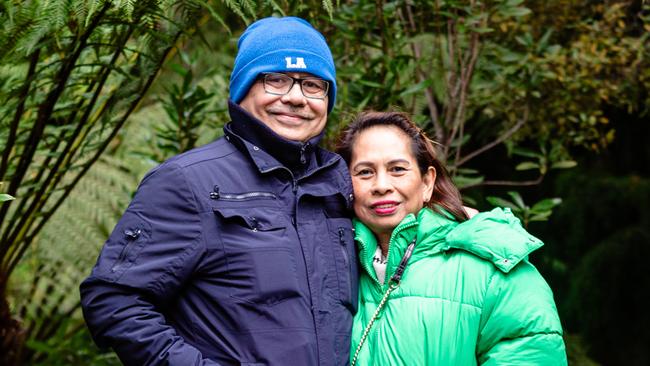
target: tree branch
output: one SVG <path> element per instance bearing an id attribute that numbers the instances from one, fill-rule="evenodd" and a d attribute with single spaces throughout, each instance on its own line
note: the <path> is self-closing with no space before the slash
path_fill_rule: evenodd
<path id="1" fill-rule="evenodd" d="M 460 98 L 454 120 L 452 130 L 445 145 L 446 149 L 450 148 L 455 137 L 459 130 L 465 122 L 466 108 L 467 99 L 469 92 L 469 86 L 473 75 L 473 71 L 477 61 L 479 52 L 479 35 L 475 32 L 472 36 L 470 49 L 465 58 L 470 60 L 463 61 L 463 66 L 461 67 L 460 88 L 459 92 Z M 461 152 L 457 152 L 456 160 Z M 461 146 L 459 144 L 458 149 L 460 150 Z M 446 152 L 444 156 L 448 156 Z"/>
<path id="2" fill-rule="evenodd" d="M 461 159 L 455 164 L 454 169 L 458 168 L 471 159 L 481 154 L 499 144 L 506 140 L 522 127 L 528 119 L 529 114 L 529 110 L 527 106 L 525 107 L 524 113 L 521 119 L 519 119 L 517 123 L 498 138 L 478 149 L 472 152 Z"/>
<path id="3" fill-rule="evenodd" d="M 383 11 L 383 0 L 375 0 L 375 15 L 377 19 L 380 33 L 381 35 L 381 41 L 383 56 L 388 57 L 389 55 L 389 49 L 385 34 L 384 32 L 386 28 L 384 20 Z"/>
<path id="4" fill-rule="evenodd" d="M 449 134 L 445 143 L 445 156 L 447 156 L 448 152 L 457 133 L 462 124 L 464 124 L 464 120 L 466 113 L 466 105 L 469 92 L 469 87 L 473 74 L 474 68 L 478 59 L 479 49 L 480 44 L 479 39 L 479 35 L 473 32 L 470 43 L 470 48 L 465 57 L 458 57 L 461 62 L 460 75 L 458 83 L 458 90 L 454 98 L 458 98 L 458 102 L 455 108 L 455 114 L 453 118 L 452 130 Z"/>
<path id="5" fill-rule="evenodd" d="M 485 181 L 478 183 L 469 185 L 461 188 L 460 190 L 464 190 L 480 186 L 532 186 L 540 184 L 543 181 L 544 175 L 540 175 L 538 178 L 533 180 L 517 181 L 497 180 Z"/>
<path id="6" fill-rule="evenodd" d="M 445 74 L 445 78 L 447 97 L 447 102 L 445 106 L 445 111 L 444 124 L 447 129 L 453 120 L 453 115 L 456 104 L 456 92 L 454 91 L 456 87 L 458 77 L 456 60 L 455 55 L 455 39 L 457 36 L 454 20 L 448 18 L 447 25 L 447 52 L 448 58 L 447 62 L 449 66 Z M 447 156 L 448 150 L 446 142 L 444 145 L 444 155 Z M 439 140 L 441 143 L 447 140 L 447 138 Z M 443 62 L 443 68 L 445 63 Z"/>
<path id="7" fill-rule="evenodd" d="M 440 125 L 438 108 L 432 93 L 432 87 L 425 87 L 425 97 L 426 99 L 430 117 L 433 125 L 436 138 L 442 137 L 444 132 L 442 126 Z M 408 26 L 410 26 L 411 30 L 410 36 L 417 31 L 414 18 L 411 7 L 407 2 L 406 8 L 408 17 Z M 413 41 L 411 45 L 415 58 L 416 64 L 419 65 L 419 61 L 422 59 L 421 50 L 418 44 Z M 418 80 L 420 83 L 424 82 L 426 78 L 424 73 L 419 66 L 415 66 L 417 67 Z M 406 27 L 407 31 L 408 33 L 408 27 Z"/>
<path id="8" fill-rule="evenodd" d="M 8 168 L 9 157 L 16 141 L 16 136 L 20 120 L 24 111 L 27 98 L 31 84 L 34 79 L 35 70 L 40 54 L 40 49 L 38 49 L 31 55 L 28 71 L 24 82 L 18 97 L 19 103 L 17 107 L 12 121 L 7 139 L 7 143 L 4 148 L 2 156 L 2 161 L 0 165 L 0 181 L 3 181 L 6 172 Z"/>

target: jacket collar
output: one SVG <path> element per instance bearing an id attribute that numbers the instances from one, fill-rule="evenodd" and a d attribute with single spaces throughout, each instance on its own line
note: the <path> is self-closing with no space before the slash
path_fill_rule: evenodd
<path id="1" fill-rule="evenodd" d="M 223 128 L 228 139 L 239 148 L 248 152 L 260 171 L 265 172 L 283 166 L 292 171 L 294 175 L 299 176 L 319 165 L 318 159 L 319 155 L 315 153 L 318 144 L 323 136 L 324 132 L 306 142 L 299 142 L 287 140 L 277 134 L 263 123 L 237 104 L 229 100 L 228 104 L 231 121 Z"/>
<path id="2" fill-rule="evenodd" d="M 413 263 L 424 257 L 429 256 L 441 251 L 444 247 L 444 241 L 446 236 L 458 223 L 427 208 L 423 208 L 417 215 L 410 214 L 405 217 L 392 232 L 389 242 L 389 247 L 387 259 L 386 278 L 390 278 L 399 264 L 408 246 L 413 239 L 417 237 L 416 244 L 409 263 Z M 367 226 L 355 218 L 353 222 L 355 229 L 355 239 L 360 250 L 359 258 L 366 271 L 371 277 L 375 278 L 375 271 L 371 270 L 374 253 L 378 244 L 375 236 Z"/>
<path id="3" fill-rule="evenodd" d="M 417 236 L 417 243 L 409 263 L 415 262 L 421 258 L 452 249 L 464 250 L 490 262 L 502 272 L 507 273 L 522 260 L 526 259 L 529 254 L 543 245 L 541 241 L 528 233 L 509 209 L 496 208 L 488 212 L 482 212 L 460 224 L 445 215 L 439 214 L 427 208 L 423 208 L 417 215 L 411 214 L 407 215 L 394 230 L 390 238 L 386 276 L 391 276 L 399 263 L 409 243 Z M 357 219 L 354 219 L 355 239 L 359 245 L 361 263 L 371 277 L 375 278 L 374 270 L 371 270 L 373 257 L 377 244 L 376 238 L 369 228 Z"/>

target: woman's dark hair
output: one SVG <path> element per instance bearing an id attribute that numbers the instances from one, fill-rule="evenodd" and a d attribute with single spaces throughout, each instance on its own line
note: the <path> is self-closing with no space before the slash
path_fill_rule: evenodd
<path id="1" fill-rule="evenodd" d="M 368 111 L 360 113 L 341 133 L 336 149 L 337 153 L 341 155 L 348 165 L 350 164 L 353 145 L 358 135 L 363 131 L 374 126 L 394 126 L 404 132 L 411 140 L 411 149 L 416 159 L 419 169 L 423 175 L 431 166 L 436 170 L 436 178 L 431 200 L 424 205 L 439 213 L 445 214 L 439 210 L 442 208 L 452 215 L 459 222 L 466 221 L 468 217 L 463 207 L 461 196 L 457 188 L 453 183 L 445 167 L 437 158 L 432 142 L 419 127 L 412 122 L 407 114 L 400 112 L 384 112 Z"/>

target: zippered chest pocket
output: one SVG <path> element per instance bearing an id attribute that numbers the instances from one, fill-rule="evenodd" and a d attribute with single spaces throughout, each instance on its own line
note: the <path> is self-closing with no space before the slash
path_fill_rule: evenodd
<path id="1" fill-rule="evenodd" d="M 356 307 L 356 303 L 358 287 L 357 281 L 358 275 L 357 258 L 353 232 L 350 219 L 346 218 L 328 218 L 327 223 L 332 245 L 331 246 L 336 267 L 336 272 L 338 280 L 339 296 L 342 303 L 348 307 L 352 308 Z"/>
<path id="2" fill-rule="evenodd" d="M 227 270 L 224 286 L 228 288 L 231 297 L 236 300 L 254 304 L 273 305 L 290 298 L 300 296 L 297 268 L 295 238 L 291 225 L 287 225 L 286 214 L 280 210 L 276 201 L 252 200 L 230 202 L 212 206 L 218 226 L 219 241 L 226 256 Z"/>
<path id="3" fill-rule="evenodd" d="M 210 198 L 214 200 L 228 201 L 235 202 L 241 202 L 255 200 L 277 200 L 277 197 L 274 193 L 265 191 L 255 191 L 235 193 L 222 192 L 219 186 L 214 186 L 212 192 L 210 192 Z"/>

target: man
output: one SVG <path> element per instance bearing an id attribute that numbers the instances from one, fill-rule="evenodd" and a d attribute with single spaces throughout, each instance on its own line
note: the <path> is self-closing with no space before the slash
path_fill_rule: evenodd
<path id="1" fill-rule="evenodd" d="M 224 126 L 224 138 L 170 159 L 144 176 L 136 195 L 103 248 L 92 274 L 80 285 L 84 316 L 97 344 L 113 348 L 125 365 L 343 365 L 348 363 L 351 320 L 356 309 L 357 287 L 357 264 L 349 214 L 351 187 L 348 171 L 339 156 L 317 147 L 336 97 L 335 66 L 324 37 L 302 18 L 265 18 L 252 24 L 242 35 L 230 83 L 229 111 L 232 121 Z"/>

